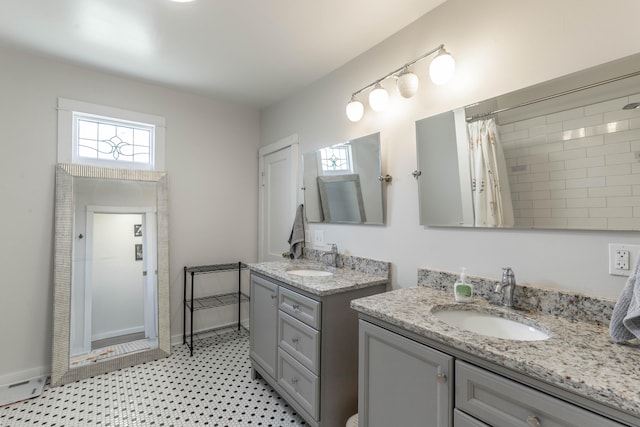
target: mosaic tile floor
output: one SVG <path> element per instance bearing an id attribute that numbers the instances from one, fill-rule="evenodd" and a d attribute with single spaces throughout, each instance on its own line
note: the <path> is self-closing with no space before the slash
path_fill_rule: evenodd
<path id="1" fill-rule="evenodd" d="M 249 344 L 248 333 L 231 329 L 194 341 L 194 355 L 190 358 L 187 346 L 173 346 L 171 357 L 54 388 L 46 388 L 39 397 L 0 408 L 0 427 L 37 426 L 59 427 L 86 426 L 252 426 L 308 426 L 264 380 L 250 380 Z"/>

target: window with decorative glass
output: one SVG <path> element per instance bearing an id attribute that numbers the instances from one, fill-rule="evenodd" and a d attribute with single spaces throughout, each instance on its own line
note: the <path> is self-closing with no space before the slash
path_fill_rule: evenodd
<path id="1" fill-rule="evenodd" d="M 320 149 L 320 154 L 321 168 L 324 174 L 339 174 L 352 173 L 353 169 L 351 151 L 351 147 L 348 145 L 339 145 L 335 146 Z"/>
<path id="2" fill-rule="evenodd" d="M 162 170 L 164 166 L 164 137 L 165 133 L 164 118 L 152 115 L 77 101 L 59 98 L 58 105 L 59 132 L 58 139 L 58 161 L 62 163 L 76 163 L 107 167 L 148 170 Z"/>
<path id="3" fill-rule="evenodd" d="M 115 119 L 79 113 L 73 114 L 77 156 L 88 159 L 112 162 L 121 162 L 149 164 L 153 154 L 155 126 L 142 123 L 119 121 Z"/>

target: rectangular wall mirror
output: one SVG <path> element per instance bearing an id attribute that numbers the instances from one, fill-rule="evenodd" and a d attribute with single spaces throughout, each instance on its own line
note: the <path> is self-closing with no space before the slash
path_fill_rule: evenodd
<path id="1" fill-rule="evenodd" d="M 629 57 L 421 120 L 416 122 L 417 176 L 419 189 L 420 223 L 426 226 L 441 226 L 597 230 L 640 230 L 640 54 Z"/>
<path id="2" fill-rule="evenodd" d="M 166 173 L 102 168 L 61 163 L 56 170 L 54 294 L 54 334 L 51 385 L 56 386 L 125 367 L 168 356 L 170 352 L 167 193 Z"/>
<path id="3" fill-rule="evenodd" d="M 317 223 L 336 223 L 384 225 L 380 138 L 380 134 L 376 133 L 349 141 L 320 149 L 303 155 L 303 185 L 306 214 L 308 222 Z"/>

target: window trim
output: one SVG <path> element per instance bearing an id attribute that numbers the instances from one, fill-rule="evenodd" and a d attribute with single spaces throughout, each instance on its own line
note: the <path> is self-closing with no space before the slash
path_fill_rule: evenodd
<path id="1" fill-rule="evenodd" d="M 124 169 L 147 170 L 161 171 L 165 169 L 165 136 L 166 130 L 164 117 L 117 108 L 63 98 L 58 98 L 58 163 L 67 163 L 84 164 Z M 105 161 L 80 157 L 75 154 L 75 126 L 74 113 L 89 116 L 96 116 L 123 122 L 141 123 L 155 126 L 154 139 L 154 145 L 149 163 L 145 164 L 129 162 Z"/>

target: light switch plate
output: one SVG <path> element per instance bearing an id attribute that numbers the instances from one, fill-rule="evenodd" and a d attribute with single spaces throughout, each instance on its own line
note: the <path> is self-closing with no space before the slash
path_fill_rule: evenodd
<path id="1" fill-rule="evenodd" d="M 628 276 L 633 270 L 640 254 L 640 245 L 616 244 L 609 244 L 609 275 Z"/>
<path id="2" fill-rule="evenodd" d="M 320 230 L 315 230 L 314 233 L 313 244 L 316 248 L 318 247 L 322 247 L 325 245 L 324 238 L 324 232 Z"/>

